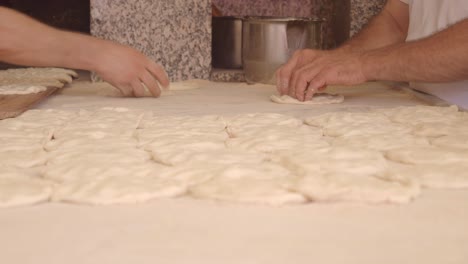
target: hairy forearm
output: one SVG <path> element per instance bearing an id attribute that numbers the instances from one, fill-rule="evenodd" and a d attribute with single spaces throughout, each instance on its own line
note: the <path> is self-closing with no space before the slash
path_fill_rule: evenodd
<path id="1" fill-rule="evenodd" d="M 2 61 L 13 64 L 33 66 L 49 66 L 64 67 L 82 69 L 93 69 L 91 52 L 95 43 L 101 41 L 85 35 L 63 31 L 45 25 L 31 18 L 12 10 L 0 7 L 0 61 Z"/>
<path id="2" fill-rule="evenodd" d="M 343 44 L 339 49 L 344 51 L 361 52 L 376 49 L 395 44 L 404 42 L 406 38 L 407 32 L 409 11 L 408 10 L 408 6 L 398 0 L 395 1 L 389 0 L 382 12 L 372 19 L 367 26 L 348 41 Z"/>
<path id="3" fill-rule="evenodd" d="M 430 82 L 447 82 L 464 80 L 468 79 L 468 44 L 468 18 L 463 21 L 458 23 L 443 31 L 424 39 L 403 44 L 399 44 L 376 50 L 367 52 L 363 57 L 364 69 L 364 73 L 368 79 L 373 80 L 413 81 Z"/>

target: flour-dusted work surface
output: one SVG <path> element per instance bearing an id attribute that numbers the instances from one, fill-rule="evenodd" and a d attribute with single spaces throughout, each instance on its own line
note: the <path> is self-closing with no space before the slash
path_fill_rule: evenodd
<path id="1" fill-rule="evenodd" d="M 422 263 L 465 263 L 467 259 L 468 232 L 465 227 L 468 217 L 466 202 L 468 195 L 466 190 L 425 190 L 421 196 L 413 202 L 405 206 L 387 205 L 373 206 L 356 203 L 316 203 L 283 207 L 272 207 L 201 201 L 185 198 L 171 200 L 158 199 L 150 203 L 124 206 L 88 207 L 54 204 L 0 210 L 0 246 L 10 249 L 0 256 L 8 263 L 35 263 L 39 262 L 58 263 L 105 263 L 154 262 L 187 263 L 246 263 L 309 263 L 313 261 L 324 263 L 392 263 L 399 262 Z M 100 88 L 88 83 L 76 83 L 43 103 L 38 108 L 73 111 L 80 109 L 95 110 L 106 106 L 130 108 L 134 111 L 151 110 L 160 115 L 162 122 L 146 122 L 140 125 L 146 129 L 155 129 L 162 123 L 168 123 L 164 116 L 198 116 L 203 115 L 240 116 L 231 123 L 231 133 L 247 137 L 251 134 L 243 128 L 243 120 L 262 116 L 243 115 L 254 112 L 286 114 L 291 116 L 284 124 L 294 124 L 294 118 L 306 118 L 311 130 L 320 125 L 331 135 L 339 135 L 346 132 L 331 121 L 338 118 L 313 118 L 322 113 L 342 110 L 353 112 L 385 107 L 422 104 L 406 94 L 395 91 L 382 84 L 369 84 L 364 86 L 338 90 L 346 98 L 343 104 L 314 106 L 276 104 L 269 101 L 269 96 L 275 92 L 273 87 L 260 85 L 250 86 L 243 84 L 206 84 L 194 90 L 174 91 L 159 98 L 120 98 L 105 87 Z M 409 117 L 406 111 L 395 111 L 388 116 L 392 122 L 402 122 Z M 351 112 L 343 121 L 356 120 L 366 125 L 365 118 Z M 59 151 L 68 145 L 62 141 L 57 145 L 45 145 L 48 151 Z M 152 144 L 148 149 L 162 157 L 157 149 L 164 149 L 167 145 Z M 60 139 L 83 129 L 62 130 Z M 212 131 L 218 131 L 217 125 L 203 127 Z M 58 112 L 53 120 L 62 120 L 62 112 Z M 196 192 L 205 196 L 206 186 Z M 115 147 L 131 146 L 132 142 L 128 142 Z M 383 117 L 379 123 L 389 122 Z M 379 131 L 366 130 L 371 134 Z M 149 135 L 141 134 L 143 140 Z M 132 158 L 140 157 L 132 153 Z M 73 243 L 67 243 L 72 237 Z M 26 250 L 29 254 L 20 254 Z"/>
<path id="2" fill-rule="evenodd" d="M 123 1 L 97 0 L 91 0 L 91 31 L 92 35 L 132 46 L 164 66 L 172 80 L 183 80 L 195 78 L 208 79 L 211 71 L 211 1 L 207 0 L 161 0 L 157 1 L 149 0 Z"/>

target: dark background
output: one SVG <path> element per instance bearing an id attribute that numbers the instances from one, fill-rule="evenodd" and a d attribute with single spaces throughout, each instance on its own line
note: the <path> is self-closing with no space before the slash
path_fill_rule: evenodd
<path id="1" fill-rule="evenodd" d="M 15 9 L 21 12 L 29 15 L 49 25 L 64 29 L 86 33 L 90 33 L 90 0 L 0 0 L 0 6 L 4 6 Z"/>

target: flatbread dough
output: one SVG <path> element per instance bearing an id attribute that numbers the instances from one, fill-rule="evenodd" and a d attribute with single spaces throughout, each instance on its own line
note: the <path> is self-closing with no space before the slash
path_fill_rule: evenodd
<path id="1" fill-rule="evenodd" d="M 64 84 L 72 82 L 73 78 L 78 76 L 78 74 L 71 70 L 56 68 L 21 68 L 17 69 L 11 69 L 0 71 L 0 94 L 25 94 L 36 93 L 44 91 L 49 87 L 55 87 L 60 88 L 64 86 Z"/>
<path id="2" fill-rule="evenodd" d="M 293 183 L 296 179 L 289 171 L 278 165 L 269 163 L 263 163 L 256 166 L 248 164 L 229 166 L 220 171 L 216 176 L 207 181 L 189 188 L 190 195 L 196 198 L 209 199 L 224 201 L 246 203 L 252 203 L 276 206 L 287 204 L 305 203 L 306 200 L 304 196 L 291 190 Z"/>
<path id="3" fill-rule="evenodd" d="M 254 113 L 252 114 L 243 114 L 233 117 L 227 121 L 227 128 L 226 130 L 230 137 L 238 137 L 242 136 L 255 134 L 259 131 L 267 129 L 290 128 L 297 128 L 303 125 L 303 120 L 290 116 L 280 114 L 272 113 Z"/>
<path id="4" fill-rule="evenodd" d="M 408 147 L 390 150 L 385 153 L 386 157 L 391 160 L 397 162 L 405 164 L 422 165 L 436 165 L 457 166 L 461 164 L 465 164 L 468 159 L 468 151 L 464 150 L 430 146 L 418 146 L 408 148 Z"/>
<path id="5" fill-rule="evenodd" d="M 301 178 L 296 184 L 295 189 L 299 192 L 303 194 L 311 200 L 317 202 L 332 202 L 341 201 L 350 202 L 348 201 L 371 203 L 408 203 L 420 194 L 419 183 L 408 177 L 404 178 L 402 177 L 386 178 L 374 177 L 366 175 L 351 174 L 344 172 L 327 173 L 323 174 L 319 173 Z"/>
<path id="6" fill-rule="evenodd" d="M 423 164 L 425 165 L 407 166 L 402 166 L 394 167 L 387 173 L 392 177 L 400 177 L 416 179 L 418 180 L 422 187 L 431 188 L 445 188 L 443 189 L 452 188 L 468 188 L 468 165 L 464 164 L 451 165 L 431 164 Z"/>
<path id="7" fill-rule="evenodd" d="M 271 101 L 280 104 L 289 104 L 310 105 L 336 104 L 341 103 L 344 101 L 344 97 L 345 96 L 336 94 L 318 93 L 313 96 L 311 100 L 307 101 L 300 101 L 287 95 L 277 96 L 279 95 L 272 95 L 270 98 Z"/>
<path id="8" fill-rule="evenodd" d="M 380 113 L 374 112 L 367 113 L 361 112 L 333 112 L 335 113 L 330 113 L 305 119 L 305 123 L 309 125 L 319 127 L 323 129 L 325 135 L 333 137 L 344 137 L 360 135 L 368 135 L 393 134 L 395 135 L 406 134 L 411 131 L 411 127 L 409 126 L 392 122 L 388 117 Z"/>
<path id="9" fill-rule="evenodd" d="M 37 172 L 23 169 L 8 169 L 2 166 L 2 170 L 0 173 L 0 208 L 21 206 L 37 204 L 39 203 L 48 201 L 52 193 L 53 185 L 51 182 L 45 181 L 39 178 Z"/>
<path id="10" fill-rule="evenodd" d="M 155 177 L 162 168 L 153 164 L 140 165 L 130 164 L 126 166 L 114 167 L 89 167 L 70 167 L 75 169 L 69 170 L 67 178 L 62 179 L 62 183 L 56 187 L 52 196 L 52 200 L 65 202 L 96 205 L 123 204 L 129 204 L 145 202 L 159 198 L 174 197 L 182 195 L 187 191 L 187 184 L 175 179 Z M 50 172 L 46 173 L 46 177 L 61 177 L 55 172 Z"/>
<path id="11" fill-rule="evenodd" d="M 8 85 L 4 85 L 0 86 L 0 95 L 18 95 L 31 94 L 43 92 L 47 90 L 47 87 L 43 86 L 33 85 L 15 84 L 12 84 Z"/>
<path id="12" fill-rule="evenodd" d="M 462 149 L 468 151 L 468 135 L 457 134 L 455 135 L 448 135 L 437 138 L 431 139 L 431 144 L 435 146 L 445 148 L 449 148 Z"/>
<path id="13" fill-rule="evenodd" d="M 159 116 L 157 112 L 148 112 L 123 108 L 104 108 L 88 111 L 32 110 L 14 119 L 0 121 L 0 165 L 14 169 L 20 183 L 25 185 L 30 178 L 56 190 L 52 196 L 55 201 L 92 204 L 132 203 L 189 194 L 196 198 L 248 203 L 275 205 L 313 201 L 354 201 L 372 203 L 405 203 L 416 197 L 420 191 L 420 186 L 435 188 L 454 188 L 467 187 L 468 137 L 457 127 L 466 123 L 466 116 L 451 108 L 423 108 L 375 110 L 367 112 L 348 112 L 330 113 L 307 118 L 306 122 L 293 116 L 268 113 L 241 114 L 233 117 L 211 116 Z M 416 134 L 417 129 L 431 124 L 442 124 L 439 134 Z M 42 178 L 21 176 L 30 166 L 36 173 L 43 169 Z M 3 181 L 12 186 L 17 183 L 10 177 Z M 48 201 L 49 194 L 40 199 Z"/>

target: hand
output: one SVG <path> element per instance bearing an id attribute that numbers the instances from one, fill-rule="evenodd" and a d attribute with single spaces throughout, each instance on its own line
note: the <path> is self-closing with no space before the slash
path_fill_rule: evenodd
<path id="1" fill-rule="evenodd" d="M 282 95 L 286 94 L 301 101 L 311 100 L 312 97 L 317 91 L 325 89 L 327 85 L 353 85 L 368 81 L 363 73 L 362 53 L 348 52 L 341 50 L 326 51 L 314 50 L 301 50 L 295 52 L 292 58 L 284 65 L 277 70 L 276 75 L 278 92 Z"/>
<path id="2" fill-rule="evenodd" d="M 100 77 L 120 90 L 124 96 L 132 96 L 141 97 L 145 95 L 145 86 L 155 98 L 161 95 L 160 85 L 164 88 L 169 87 L 169 82 L 167 74 L 161 66 L 148 58 L 136 50 L 130 47 L 107 41 L 102 41 L 94 61 L 98 64 L 95 66 L 96 72 Z"/>

